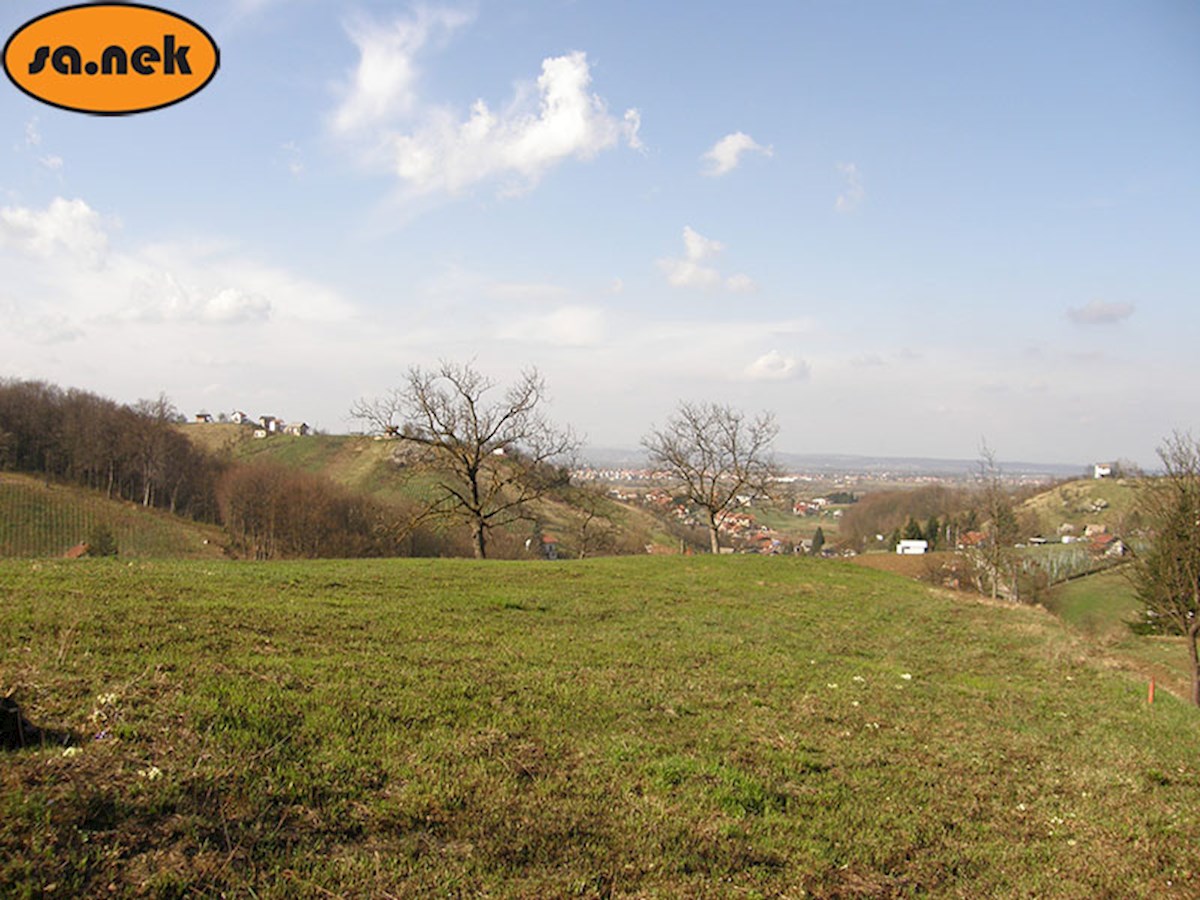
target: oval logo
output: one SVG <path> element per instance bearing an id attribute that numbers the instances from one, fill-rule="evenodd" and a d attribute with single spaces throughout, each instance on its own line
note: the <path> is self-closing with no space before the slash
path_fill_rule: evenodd
<path id="1" fill-rule="evenodd" d="M 59 108 L 98 115 L 124 115 L 164 108 L 194 95 L 210 82 L 219 68 L 220 52 L 214 40 L 201 26 L 178 14 L 151 6 L 121 3 L 99 3 L 61 8 L 30 20 L 10 37 L 3 50 L 3 67 L 10 80 L 28 96 Z"/>

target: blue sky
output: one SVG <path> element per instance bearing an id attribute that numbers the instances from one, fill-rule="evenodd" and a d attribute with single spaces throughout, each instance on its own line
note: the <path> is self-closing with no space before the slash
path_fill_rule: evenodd
<path id="1" fill-rule="evenodd" d="M 86 388 L 126 403 L 164 391 L 184 412 L 245 410 L 347 432 L 350 404 L 399 384 L 408 366 L 467 360 L 501 381 L 537 365 L 551 388 L 551 415 L 601 446 L 633 446 L 681 400 L 713 400 L 777 414 L 780 450 L 973 458 L 984 437 L 1000 458 L 1079 463 L 1124 456 L 1149 465 L 1163 436 L 1200 423 L 1200 6 L 1186 0 L 1132 2 L 591 2 L 488 0 L 449 5 L 311 0 L 184 0 L 167 6 L 209 29 L 222 50 L 222 70 L 201 94 L 168 109 L 129 117 L 97 118 L 47 107 L 0 82 L 0 374 Z M 16 1 L 0 5 L 2 36 L 56 4 Z"/>

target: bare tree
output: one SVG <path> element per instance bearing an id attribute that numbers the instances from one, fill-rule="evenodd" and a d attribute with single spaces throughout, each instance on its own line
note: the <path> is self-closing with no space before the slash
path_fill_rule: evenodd
<path id="1" fill-rule="evenodd" d="M 569 469 L 563 464 L 578 450 L 578 442 L 571 430 L 555 427 L 542 416 L 539 408 L 545 399 L 545 382 L 535 369 L 528 370 L 494 402 L 488 396 L 497 384 L 468 365 L 444 362 L 435 370 L 410 369 L 404 385 L 375 400 L 361 400 L 351 409 L 351 416 L 365 421 L 373 431 L 394 434 L 425 449 L 427 461 L 436 473 L 436 494 L 424 515 L 446 515 L 470 524 L 474 556 L 486 558 L 489 530 L 529 517 L 530 503 L 569 482 Z"/>
<path id="2" fill-rule="evenodd" d="M 762 413 L 751 422 L 739 409 L 714 403 L 681 402 L 675 414 L 662 429 L 655 428 L 641 441 L 653 464 L 666 470 L 692 503 L 704 511 L 713 553 L 720 553 L 719 520 L 745 493 L 768 494 L 768 482 L 778 473 L 770 454 L 770 446 L 779 431 L 772 413 Z"/>
<path id="3" fill-rule="evenodd" d="M 1008 592 L 1012 599 L 1017 599 L 1016 554 L 1013 547 L 1019 536 L 1019 529 L 1010 492 L 1006 488 L 994 451 L 984 440 L 981 444 L 979 466 L 977 477 L 983 514 L 986 524 L 986 537 L 976 550 L 990 584 L 992 600 L 996 600 L 1006 577 L 1011 587 Z"/>
<path id="4" fill-rule="evenodd" d="M 1190 435 L 1176 432 L 1158 450 L 1164 472 L 1161 476 L 1142 479 L 1139 484 L 1138 508 L 1151 540 L 1149 547 L 1137 556 L 1131 572 L 1138 598 L 1145 605 L 1142 626 L 1148 630 L 1185 636 L 1191 663 L 1191 702 L 1200 707 L 1200 526 L 1200 443 Z"/>
<path id="5" fill-rule="evenodd" d="M 163 487 L 167 474 L 171 432 L 170 425 L 179 419 L 179 413 L 166 395 L 161 392 L 156 400 L 141 399 L 132 407 L 138 415 L 137 455 L 142 477 L 142 505 L 148 507 L 154 501 L 156 490 Z"/>
<path id="6" fill-rule="evenodd" d="M 590 486 L 574 486 L 561 497 L 572 507 L 571 535 L 576 546 L 578 557 L 582 559 L 591 555 L 606 554 L 614 552 L 624 519 L 621 509 L 600 490 Z"/>
<path id="7" fill-rule="evenodd" d="M 355 402 L 350 409 L 350 417 L 365 423 L 369 432 L 392 437 L 399 436 L 408 410 L 407 391 L 403 388 L 393 388 L 384 394 L 373 398 L 362 398 Z"/>

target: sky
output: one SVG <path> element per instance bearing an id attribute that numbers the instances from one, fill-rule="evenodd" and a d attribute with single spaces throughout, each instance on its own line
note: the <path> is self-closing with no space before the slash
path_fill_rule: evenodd
<path id="1" fill-rule="evenodd" d="M 1166 435 L 1200 426 L 1200 6 L 1190 0 L 877 0 L 629 2 L 625 0 L 480 0 L 445 5 L 314 0 L 181 0 L 161 4 L 200 23 L 221 47 L 221 69 L 205 90 L 174 106 L 133 116 L 95 117 L 46 106 L 0 80 L 0 375 L 86 389 L 126 404 L 165 393 L 182 412 L 269 414 L 339 433 L 360 429 L 349 407 L 401 384 L 409 367 L 469 362 L 502 385 L 535 366 L 550 389 L 546 413 L 600 447 L 634 447 L 684 399 L 775 413 L 779 451 L 972 459 L 984 440 L 1000 459 L 1079 464 L 1122 458 L 1149 465 Z M 58 4 L 11 0 L 0 5 L 0 39 Z"/>

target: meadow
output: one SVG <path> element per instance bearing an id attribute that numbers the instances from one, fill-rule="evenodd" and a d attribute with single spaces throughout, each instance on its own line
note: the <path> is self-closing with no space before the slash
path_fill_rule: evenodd
<path id="1" fill-rule="evenodd" d="M 996 605 L 932 590 L 894 575 L 817 559 L 706 556 L 608 559 L 551 563 L 426 560 L 278 563 L 128 560 L 0 560 L 0 685 L 36 724 L 75 732 L 75 745 L 33 748 L 0 755 L 0 895 L 151 897 L 1200 897 L 1200 714 L 1164 691 L 1149 705 L 1145 682 L 1093 655 L 1089 644 L 1042 609 Z"/>

